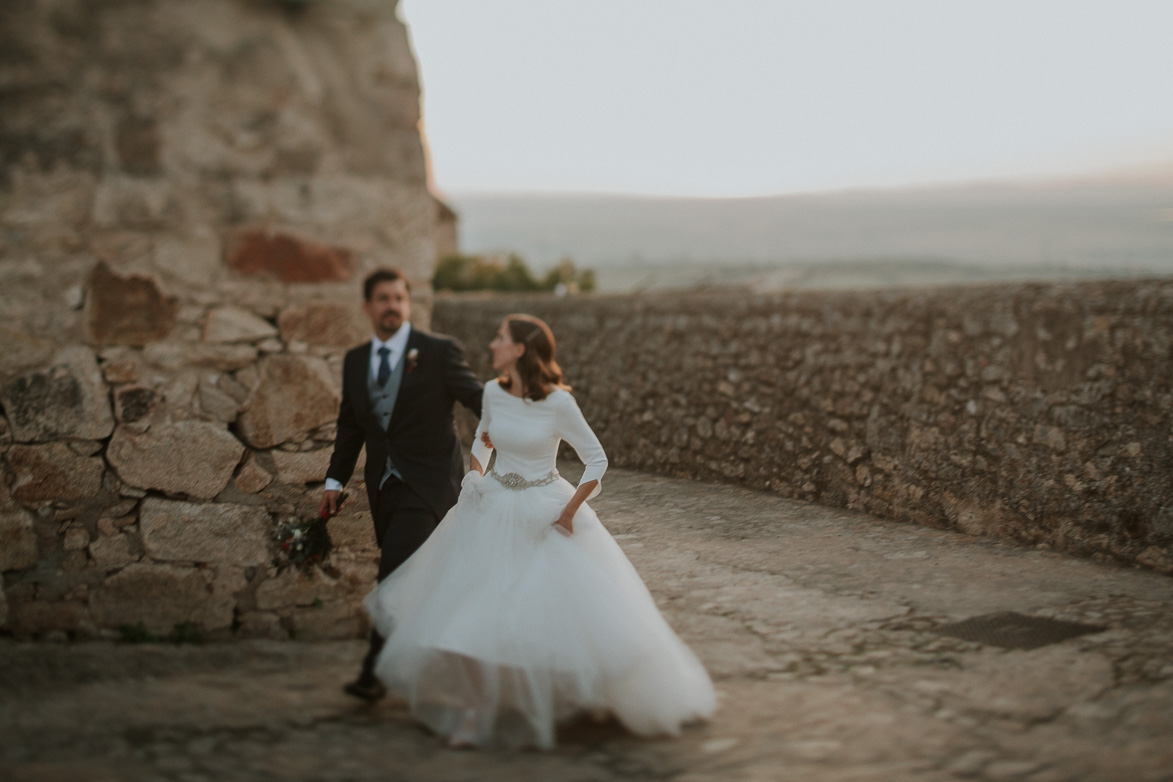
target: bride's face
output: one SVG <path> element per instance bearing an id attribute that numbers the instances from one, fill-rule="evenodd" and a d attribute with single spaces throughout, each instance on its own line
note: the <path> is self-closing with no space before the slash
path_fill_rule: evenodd
<path id="1" fill-rule="evenodd" d="M 515 366 L 517 361 L 524 352 L 524 346 L 513 341 L 507 325 L 504 321 L 489 346 L 492 357 L 492 366 L 495 371 L 502 372 Z"/>

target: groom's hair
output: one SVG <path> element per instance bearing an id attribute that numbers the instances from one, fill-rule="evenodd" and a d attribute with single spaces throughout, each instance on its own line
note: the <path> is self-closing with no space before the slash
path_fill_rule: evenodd
<path id="1" fill-rule="evenodd" d="M 375 287 L 382 282 L 394 282 L 399 280 L 403 281 L 409 294 L 411 290 L 411 285 L 410 281 L 402 271 L 393 267 L 385 267 L 377 269 L 366 277 L 363 284 L 364 299 L 369 302 L 371 300 Z"/>

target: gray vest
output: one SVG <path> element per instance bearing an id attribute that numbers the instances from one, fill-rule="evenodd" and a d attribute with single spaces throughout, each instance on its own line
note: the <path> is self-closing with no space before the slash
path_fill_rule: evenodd
<path id="1" fill-rule="evenodd" d="M 406 363 L 405 356 L 401 356 L 394 368 L 385 386 L 380 387 L 372 374 L 368 371 L 368 390 L 371 403 L 371 410 L 384 430 L 389 424 L 399 391 Z M 379 484 L 380 489 L 389 477 L 394 475 L 402 480 L 402 475 L 397 470 L 388 456 Z"/>

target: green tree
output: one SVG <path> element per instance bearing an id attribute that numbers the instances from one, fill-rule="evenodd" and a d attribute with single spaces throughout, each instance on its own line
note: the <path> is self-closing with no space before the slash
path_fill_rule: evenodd
<path id="1" fill-rule="evenodd" d="M 515 255 L 511 255 L 507 264 L 498 277 L 495 286 L 491 289 L 501 291 L 536 291 L 542 289 L 528 267 L 522 259 Z"/>
<path id="2" fill-rule="evenodd" d="M 434 288 L 438 290 L 450 290 L 455 291 L 466 290 L 467 278 L 469 271 L 471 258 L 463 256 L 450 256 L 442 259 L 438 262 L 432 282 Z"/>
<path id="3" fill-rule="evenodd" d="M 578 270 L 570 258 L 564 258 L 559 264 L 548 271 L 543 281 L 543 288 L 547 290 L 556 290 L 559 285 L 563 285 L 566 292 L 592 292 L 595 288 L 595 275 L 593 270 Z"/>
<path id="4" fill-rule="evenodd" d="M 540 280 L 536 278 L 524 260 L 515 254 L 511 254 L 504 262 L 500 258 L 462 255 L 446 257 L 438 263 L 432 283 L 435 290 L 463 291 L 486 290 L 509 292 L 551 291 L 560 289 L 570 292 L 589 292 L 595 290 L 595 276 L 592 270 L 578 270 L 569 258 L 565 259 L 552 269 Z"/>

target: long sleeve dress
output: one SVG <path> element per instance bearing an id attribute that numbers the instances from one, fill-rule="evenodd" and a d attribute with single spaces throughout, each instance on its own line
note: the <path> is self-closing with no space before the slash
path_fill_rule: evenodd
<path id="1" fill-rule="evenodd" d="M 603 478 L 607 458 L 569 391 L 557 389 L 540 402 L 512 396 L 494 381 L 485 386 L 483 413 L 473 454 L 486 466 L 490 455 L 480 436 L 488 431 L 496 452 L 491 472 L 467 476 L 458 501 L 421 549 L 378 585 L 363 603 L 378 631 L 387 638 L 374 669 L 390 690 L 407 700 L 414 716 L 442 735 L 466 732 L 469 713 L 476 713 L 475 744 L 552 747 L 557 723 L 581 713 L 609 714 L 640 735 L 677 734 L 682 724 L 711 715 L 716 703 L 711 681 L 700 662 L 663 619 L 641 578 L 586 502 L 573 518 L 573 536 L 566 537 L 552 527 L 576 489 L 555 471 L 559 442 L 568 441 L 586 465 L 580 484 Z"/>

